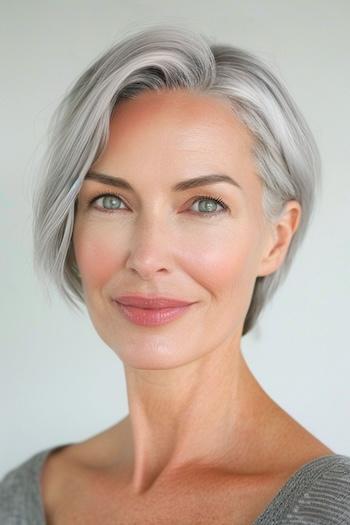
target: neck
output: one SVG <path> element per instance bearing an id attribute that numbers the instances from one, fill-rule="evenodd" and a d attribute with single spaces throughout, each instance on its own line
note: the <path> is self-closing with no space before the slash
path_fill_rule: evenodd
<path id="1" fill-rule="evenodd" d="M 265 406 L 274 404 L 259 385 L 250 371 L 241 353 L 239 344 L 233 347 L 232 343 L 207 354 L 200 359 L 176 368 L 163 370 L 137 369 L 125 366 L 129 409 L 129 415 L 124 422 L 127 436 L 128 450 L 126 456 L 131 474 L 130 483 L 135 493 L 140 493 L 152 485 L 157 480 L 176 473 L 185 468 L 207 468 L 225 471 L 229 468 L 233 470 L 249 469 L 249 456 L 256 459 L 257 449 L 251 437 L 257 435 L 256 430 L 265 428 L 262 422 Z"/>

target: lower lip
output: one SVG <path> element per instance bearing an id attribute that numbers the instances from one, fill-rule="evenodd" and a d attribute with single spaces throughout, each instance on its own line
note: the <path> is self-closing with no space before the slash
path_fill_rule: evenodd
<path id="1" fill-rule="evenodd" d="M 116 301 L 114 301 L 126 318 L 135 324 L 145 326 L 152 326 L 165 324 L 179 317 L 185 313 L 191 305 L 191 304 L 185 306 L 156 309 L 147 309 L 124 305 Z"/>

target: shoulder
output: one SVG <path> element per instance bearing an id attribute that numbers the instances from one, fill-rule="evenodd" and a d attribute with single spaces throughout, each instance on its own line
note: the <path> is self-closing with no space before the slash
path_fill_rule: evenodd
<path id="1" fill-rule="evenodd" d="M 315 482 L 311 484 L 311 494 L 315 500 L 320 497 L 327 503 L 328 511 L 334 522 L 338 523 L 338 519 L 348 517 L 350 522 L 350 456 L 338 454 L 321 458 L 321 467 L 319 475 L 316 478 Z M 310 470 L 310 478 L 312 475 L 312 470 Z"/>
<path id="2" fill-rule="evenodd" d="M 337 454 L 323 457 L 310 463 L 304 470 L 302 478 L 306 480 L 306 488 L 295 509 L 295 513 L 304 516 L 312 516 L 312 524 L 326 523 L 330 524 L 350 523 L 350 457 L 345 455 Z"/>
<path id="3" fill-rule="evenodd" d="M 350 523 L 350 456 L 338 454 L 333 454 L 314 459 L 305 465 L 292 476 L 280 501 L 279 509 L 273 509 L 281 513 L 281 518 L 287 519 L 286 523 L 302 522 L 311 525 L 318 525 L 323 522 L 328 525 L 346 523 Z"/>
<path id="4" fill-rule="evenodd" d="M 310 488 L 316 492 L 322 494 L 326 497 L 332 498 L 337 494 L 337 500 L 346 503 L 350 508 L 350 456 L 339 454 L 334 454 L 317 458 L 309 463 L 301 472 L 303 478 L 310 482 Z"/>
<path id="5" fill-rule="evenodd" d="M 24 520 L 29 515 L 35 517 L 40 509 L 40 494 L 37 489 L 38 489 L 40 470 L 42 463 L 51 449 L 44 449 L 34 454 L 24 461 L 16 466 L 5 474 L 0 480 L 0 521 L 1 525 L 10 525 L 26 523 Z"/>

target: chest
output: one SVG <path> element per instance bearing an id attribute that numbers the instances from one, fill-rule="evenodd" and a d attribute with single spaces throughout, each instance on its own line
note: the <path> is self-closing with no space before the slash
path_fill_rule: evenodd
<path id="1" fill-rule="evenodd" d="M 198 484 L 185 482 L 141 496 L 130 495 L 127 491 L 117 487 L 112 487 L 102 482 L 77 486 L 71 483 L 50 508 L 46 508 L 46 525 L 55 525 L 126 525 L 191 525 L 196 524 L 207 525 L 211 524 L 230 525 L 251 525 L 270 503 L 280 488 L 281 480 L 267 480 L 248 480 L 239 484 L 235 483 L 225 483 L 212 481 L 208 484 Z"/>

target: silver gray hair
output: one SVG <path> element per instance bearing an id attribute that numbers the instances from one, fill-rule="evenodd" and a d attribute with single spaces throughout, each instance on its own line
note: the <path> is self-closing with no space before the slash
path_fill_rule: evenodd
<path id="1" fill-rule="evenodd" d="M 262 310 L 286 277 L 296 252 L 305 234 L 313 210 L 316 191 L 319 187 L 321 168 L 320 155 L 311 131 L 300 111 L 281 81 L 266 63 L 251 53 L 232 45 L 212 43 L 207 37 L 186 28 L 170 25 L 155 25 L 128 35 L 104 52 L 81 75 L 61 100 L 52 117 L 48 130 L 49 143 L 41 164 L 41 173 L 33 197 L 34 269 L 41 278 L 53 280 L 66 301 L 79 309 L 79 303 L 85 303 L 80 277 L 76 269 L 72 240 L 76 199 L 85 176 L 106 146 L 109 136 L 109 123 L 113 110 L 120 101 L 136 97 L 143 90 L 184 89 L 225 97 L 231 104 L 233 112 L 250 131 L 254 139 L 254 157 L 258 174 L 263 184 L 263 208 L 266 219 L 272 222 L 278 218 L 289 200 L 296 200 L 301 205 L 302 214 L 298 229 L 294 234 L 282 265 L 272 274 L 257 277 L 248 311 L 244 322 L 243 335 L 253 328 Z"/>

